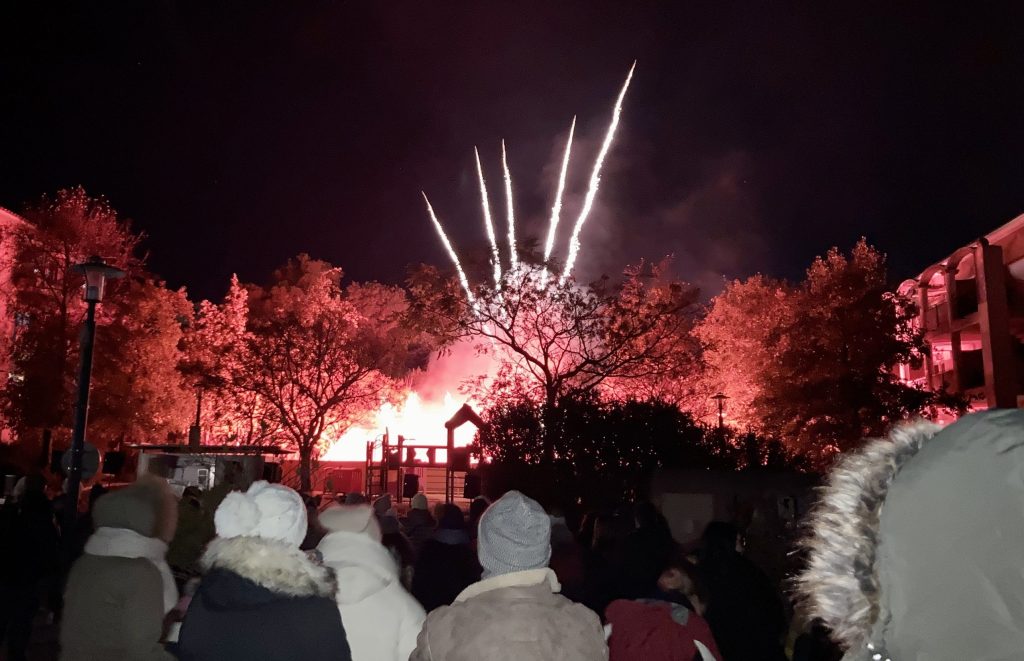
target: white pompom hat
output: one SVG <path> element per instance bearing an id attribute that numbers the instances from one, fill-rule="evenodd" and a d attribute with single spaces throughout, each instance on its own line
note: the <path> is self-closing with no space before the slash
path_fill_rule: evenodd
<path id="1" fill-rule="evenodd" d="M 246 492 L 230 492 L 216 510 L 214 518 L 217 535 L 222 538 L 243 537 L 254 537 L 281 542 L 297 548 L 302 542 L 307 532 L 307 511 L 301 496 L 294 490 L 284 486 L 263 481 L 257 481 L 252 484 Z"/>

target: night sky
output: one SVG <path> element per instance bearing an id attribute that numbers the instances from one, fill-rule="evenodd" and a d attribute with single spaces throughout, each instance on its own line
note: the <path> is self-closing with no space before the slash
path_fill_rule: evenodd
<path id="1" fill-rule="evenodd" d="M 420 190 L 426 190 L 460 251 L 469 256 L 484 249 L 472 149 L 480 145 L 497 218 L 503 219 L 499 139 L 507 139 L 523 234 L 543 234 L 562 148 L 572 116 L 579 115 L 571 190 L 563 219 L 573 220 L 616 94 L 633 59 L 639 61 L 594 213 L 584 231 L 581 276 L 617 271 L 628 262 L 675 253 L 678 273 L 712 291 L 726 278 L 761 272 L 793 277 L 832 244 L 848 248 L 862 234 L 890 255 L 894 280 L 903 279 L 1024 210 L 1024 3 L 889 3 L 675 2 L 605 1 L 485 2 L 168 1 L 54 3 L 5 1 L 0 9 L 0 205 L 16 209 L 45 192 L 80 183 L 93 195 L 103 194 L 145 234 L 150 266 L 174 287 L 185 286 L 198 297 L 220 297 L 232 272 L 257 282 L 290 256 L 303 251 L 343 266 L 351 278 L 401 282 L 410 263 L 448 264 L 423 208 Z"/>

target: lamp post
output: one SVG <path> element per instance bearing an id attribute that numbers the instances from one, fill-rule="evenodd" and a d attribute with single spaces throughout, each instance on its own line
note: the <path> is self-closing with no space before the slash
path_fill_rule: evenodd
<path id="1" fill-rule="evenodd" d="M 78 499 L 81 481 L 82 463 L 88 413 L 90 383 L 95 335 L 95 310 L 98 303 L 102 300 L 106 281 L 123 277 L 125 272 L 104 263 L 100 257 L 92 256 L 85 262 L 72 267 L 73 272 L 83 274 L 85 278 L 84 299 L 87 304 L 87 314 L 80 338 L 80 361 L 72 440 L 70 468 L 68 478 L 68 494 L 69 502 L 66 509 L 66 519 L 69 530 L 77 515 Z"/>
<path id="2" fill-rule="evenodd" d="M 730 398 L 723 393 L 719 392 L 714 395 L 710 398 L 716 400 L 718 409 L 718 427 L 720 434 L 724 429 L 724 408 L 725 400 Z"/>

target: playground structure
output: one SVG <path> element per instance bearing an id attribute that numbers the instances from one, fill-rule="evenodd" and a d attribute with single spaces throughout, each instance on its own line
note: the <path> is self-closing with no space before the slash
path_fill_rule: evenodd
<path id="1" fill-rule="evenodd" d="M 407 443 L 404 435 L 397 435 L 393 441 L 389 430 L 376 440 L 368 441 L 366 445 L 365 493 L 375 495 L 391 494 L 399 503 L 405 497 L 411 497 L 406 488 L 407 484 L 412 486 L 413 491 L 429 491 L 434 479 L 443 476 L 443 489 L 445 502 L 450 503 L 455 500 L 456 486 L 460 477 L 465 481 L 463 496 L 472 491 L 473 480 L 471 470 L 474 460 L 470 447 L 455 447 L 455 429 L 469 422 L 480 428 L 485 424 L 469 405 L 465 404 L 445 423 L 446 433 L 446 446 Z M 418 488 L 421 477 L 428 488 Z"/>

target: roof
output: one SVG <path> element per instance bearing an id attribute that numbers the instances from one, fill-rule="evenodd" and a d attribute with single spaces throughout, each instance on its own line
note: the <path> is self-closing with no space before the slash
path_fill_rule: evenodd
<path id="1" fill-rule="evenodd" d="M 188 445 L 174 444 L 131 444 L 127 446 L 132 449 L 164 452 L 174 454 L 220 454 L 229 455 L 252 454 L 289 455 L 293 452 L 274 446 L 242 445 L 201 445 L 193 448 Z"/>

